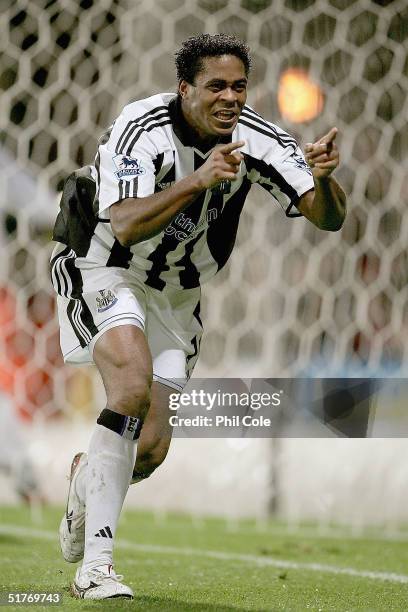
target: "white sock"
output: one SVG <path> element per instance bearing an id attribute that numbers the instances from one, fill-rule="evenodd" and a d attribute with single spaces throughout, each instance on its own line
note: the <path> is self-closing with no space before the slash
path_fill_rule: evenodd
<path id="1" fill-rule="evenodd" d="M 97 423 L 89 445 L 86 484 L 86 504 L 85 547 L 83 568 L 88 569 L 99 565 L 112 564 L 113 544 L 117 525 L 124 500 L 128 490 L 136 458 L 137 440 L 128 439 L 102 425 Z"/>

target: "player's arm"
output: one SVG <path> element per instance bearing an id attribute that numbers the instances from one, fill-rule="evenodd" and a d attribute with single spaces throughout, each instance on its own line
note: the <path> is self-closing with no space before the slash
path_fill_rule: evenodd
<path id="1" fill-rule="evenodd" d="M 337 128 L 332 128 L 328 133 L 315 143 L 305 145 L 305 158 L 312 170 L 315 185 L 314 190 L 309 191 L 301 197 L 297 206 L 298 210 L 315 225 L 321 229 L 336 231 L 342 227 L 346 213 L 346 195 L 338 183 L 330 174 L 339 166 L 339 153 L 335 141 L 337 133 Z"/>
<path id="2" fill-rule="evenodd" d="M 236 180 L 243 155 L 236 150 L 245 144 L 242 140 L 215 148 L 206 161 L 201 167 L 189 176 L 182 179 L 164 191 L 141 198 L 126 198 L 110 206 L 110 220 L 113 232 L 115 236 L 123 246 L 129 246 L 145 240 L 161 232 L 171 221 L 175 216 L 193 202 L 200 193 L 219 184 L 223 180 Z"/>

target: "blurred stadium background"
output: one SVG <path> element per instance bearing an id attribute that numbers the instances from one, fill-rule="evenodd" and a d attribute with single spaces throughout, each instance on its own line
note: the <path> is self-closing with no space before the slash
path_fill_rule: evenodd
<path id="1" fill-rule="evenodd" d="M 197 377 L 294 377 L 305 373 L 319 375 L 405 376 L 408 370 L 407 223 L 408 170 L 407 166 L 408 14 L 406 0 L 2 0 L 0 21 L 1 159 L 0 192 L 1 230 L 0 296 L 1 344 L 0 468 L 17 455 L 15 473 L 22 471 L 22 456 L 32 465 L 48 501 L 63 503 L 68 468 L 73 452 L 86 448 L 94 417 L 104 405 L 104 394 L 93 369 L 62 366 L 54 301 L 48 273 L 51 229 L 57 210 L 59 192 L 69 172 L 93 161 L 97 139 L 130 99 L 176 89 L 172 54 L 184 38 L 202 32 L 228 32 L 249 42 L 254 60 L 248 104 L 295 136 L 302 146 L 337 125 L 342 162 L 337 176 L 349 196 L 349 214 L 343 230 L 334 235 L 318 231 L 302 219 L 289 220 L 261 189 L 252 191 L 241 221 L 238 244 L 233 259 L 204 292 L 205 333 Z M 327 431 L 328 439 L 232 440 L 175 440 L 167 462 L 151 480 L 132 488 L 129 503 L 164 513 L 172 508 L 199 514 L 223 514 L 232 520 L 246 514 L 264 519 L 272 509 L 293 524 L 311 517 L 326 525 L 335 520 L 360 528 L 374 522 L 392 530 L 408 519 L 406 439 L 344 440 Z M 17 497 L 5 472 L 0 479 L 0 503 L 14 503 Z M 20 442 L 10 438 L 18 417 L 22 431 Z M 397 409 L 405 415 L 405 398 L 401 399 Z"/>

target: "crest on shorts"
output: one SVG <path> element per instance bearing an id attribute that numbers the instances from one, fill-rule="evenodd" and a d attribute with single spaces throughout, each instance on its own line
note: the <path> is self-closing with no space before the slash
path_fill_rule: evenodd
<path id="1" fill-rule="evenodd" d="M 127 156 L 122 155 L 118 154 L 112 158 L 116 168 L 115 176 L 119 179 L 133 178 L 140 175 L 145 174 L 146 170 L 142 166 L 140 161 L 134 158 Z"/>
<path id="2" fill-rule="evenodd" d="M 114 293 L 110 290 L 99 290 L 100 297 L 96 297 L 97 312 L 103 312 L 112 307 L 118 300 Z"/>

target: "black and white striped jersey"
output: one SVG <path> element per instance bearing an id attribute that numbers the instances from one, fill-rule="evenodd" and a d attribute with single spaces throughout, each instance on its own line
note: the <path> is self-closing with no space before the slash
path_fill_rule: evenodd
<path id="1" fill-rule="evenodd" d="M 238 179 L 230 184 L 228 193 L 221 193 L 219 189 L 207 189 L 190 206 L 176 216 L 161 233 L 129 248 L 121 246 L 113 234 L 109 221 L 109 207 L 124 198 L 145 197 L 165 189 L 193 172 L 204 163 L 211 151 L 200 149 L 182 115 L 175 93 L 164 93 L 134 102 L 126 106 L 109 131 L 101 138 L 95 162 L 97 185 L 94 207 L 98 212 L 100 221 L 96 226 L 85 257 L 79 257 L 76 264 L 80 268 L 99 266 L 119 266 L 128 268 L 151 287 L 161 290 L 168 284 L 175 287 L 192 288 L 205 282 L 224 266 L 234 246 L 240 215 L 247 195 L 253 183 L 257 183 L 267 190 L 288 216 L 299 216 L 294 207 L 302 194 L 314 187 L 312 174 L 296 141 L 274 124 L 266 121 L 249 106 L 245 106 L 233 134 L 221 142 L 244 140 L 246 144 L 241 150 L 243 156 Z"/>

